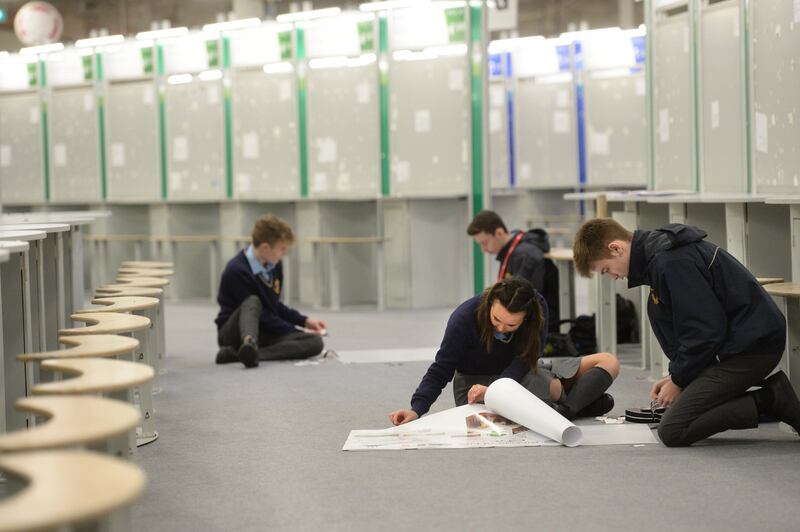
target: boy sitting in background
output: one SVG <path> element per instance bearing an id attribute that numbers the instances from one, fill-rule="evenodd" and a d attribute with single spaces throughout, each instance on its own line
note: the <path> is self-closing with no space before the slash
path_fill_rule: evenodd
<path id="1" fill-rule="evenodd" d="M 316 355 L 323 351 L 323 343 L 320 337 L 327 327 L 323 321 L 309 318 L 282 303 L 279 298 L 280 285 L 276 275 L 276 269 L 294 241 L 293 231 L 285 221 L 272 215 L 264 215 L 256 221 L 252 234 L 252 243 L 230 260 L 223 271 L 217 298 L 220 310 L 215 321 L 218 329 L 218 344 L 220 348 L 216 357 L 216 364 L 222 364 L 240 361 L 248 368 L 259 366 L 259 360 L 301 359 Z M 312 332 L 298 331 L 296 327 L 302 327 Z"/>

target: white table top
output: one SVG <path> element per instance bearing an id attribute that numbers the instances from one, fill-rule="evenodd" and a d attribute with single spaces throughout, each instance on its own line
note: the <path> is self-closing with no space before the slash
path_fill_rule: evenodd
<path id="1" fill-rule="evenodd" d="M 590 191 L 564 193 L 563 198 L 566 200 L 595 200 L 601 194 L 606 195 L 608 201 L 637 201 L 637 198 L 643 195 L 654 193 L 644 190 L 594 190 Z"/>
<path id="2" fill-rule="evenodd" d="M 8 253 L 18 253 L 28 251 L 30 246 L 28 242 L 23 241 L 19 240 L 8 240 L 4 241 L 0 240 L 0 250 L 4 250 Z"/>
<path id="3" fill-rule="evenodd" d="M 765 203 L 770 204 L 800 204 L 800 195 L 782 195 L 780 196 L 767 196 L 765 202 Z"/>
<path id="4" fill-rule="evenodd" d="M 75 212 L 63 213 L 48 212 L 42 213 L 21 213 L 5 214 L 0 217 L 0 223 L 19 224 L 59 223 L 67 223 L 71 225 L 87 225 L 93 223 L 97 218 L 83 214 L 80 210 Z"/>
<path id="5" fill-rule="evenodd" d="M 21 231 L 8 231 L 0 229 L 0 240 L 12 240 L 33 241 L 46 239 L 47 234 L 43 231 L 39 230 Z"/>
<path id="6" fill-rule="evenodd" d="M 648 201 L 652 203 L 748 203 L 763 203 L 767 196 L 743 193 L 702 193 L 700 194 L 679 194 L 671 196 L 667 196 L 651 197 Z"/>
<path id="7" fill-rule="evenodd" d="M 24 231 L 41 230 L 47 233 L 53 233 L 66 232 L 70 230 L 71 226 L 65 223 L 41 223 L 19 224 L 8 224 L 0 222 L 0 231 Z"/>

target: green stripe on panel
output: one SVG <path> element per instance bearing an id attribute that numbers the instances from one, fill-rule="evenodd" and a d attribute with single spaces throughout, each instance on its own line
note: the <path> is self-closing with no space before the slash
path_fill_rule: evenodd
<path id="1" fill-rule="evenodd" d="M 472 154 L 472 215 L 475 216 L 484 207 L 483 144 L 483 64 L 484 58 L 481 35 L 482 31 L 482 6 L 470 6 L 470 37 L 472 54 L 471 61 L 471 122 Z M 478 294 L 483 290 L 485 281 L 484 264 L 484 257 L 478 245 L 473 244 L 474 288 L 474 293 Z"/>
<path id="2" fill-rule="evenodd" d="M 232 109 L 231 88 L 226 79 L 223 83 L 224 85 L 224 110 L 225 132 L 225 159 L 226 181 L 226 196 L 229 200 L 233 198 L 233 148 L 232 125 Z M 223 68 L 227 71 L 230 67 L 230 39 L 226 35 L 223 39 Z"/>
<path id="3" fill-rule="evenodd" d="M 379 51 L 381 59 L 379 67 L 380 121 L 381 170 L 381 188 L 382 196 L 387 197 L 391 194 L 390 170 L 389 123 L 389 99 L 388 76 L 388 22 L 386 16 L 382 15 L 379 19 Z"/>
<path id="4" fill-rule="evenodd" d="M 50 201 L 50 179 L 49 156 L 49 140 L 48 117 L 48 106 L 46 101 L 43 101 L 41 111 L 43 145 L 44 165 L 44 191 L 45 201 Z M 44 61 L 40 60 L 39 64 L 40 74 L 40 87 L 45 87 L 46 83 L 46 70 Z"/>
<path id="5" fill-rule="evenodd" d="M 161 199 L 166 200 L 168 195 L 167 178 L 167 161 L 166 138 L 166 120 L 165 97 L 163 85 L 159 84 L 158 88 L 159 100 L 159 128 L 161 175 Z M 157 45 L 157 72 L 159 77 L 163 76 L 164 72 L 164 63 L 163 46 Z"/>
<path id="6" fill-rule="evenodd" d="M 307 152 L 307 126 L 306 105 L 305 68 L 298 68 L 298 116 L 300 171 L 300 194 L 303 198 L 308 197 L 308 175 Z M 305 60 L 304 31 L 302 28 L 297 28 L 296 35 L 297 59 L 299 65 Z"/>

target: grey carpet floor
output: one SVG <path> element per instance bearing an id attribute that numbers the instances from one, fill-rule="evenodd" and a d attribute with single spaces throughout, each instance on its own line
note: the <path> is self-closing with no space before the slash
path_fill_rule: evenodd
<path id="1" fill-rule="evenodd" d="M 341 364 L 335 361 L 300 367 L 288 362 L 264 364 L 250 371 L 238 365 L 215 366 L 214 307 L 205 302 L 168 305 L 168 373 L 162 377 L 163 392 L 156 397 L 158 441 L 139 450 L 138 461 L 148 475 L 148 489 L 132 511 L 135 531 L 223 530 L 228 531 L 288 530 L 641 530 L 800 530 L 800 440 L 770 424 L 755 430 L 726 433 L 688 449 L 666 449 L 662 445 L 454 450 L 347 452 L 340 451 L 350 429 L 387 427 L 387 412 L 405 406 L 428 365 L 424 362 L 365 364 Z M 437 346 L 450 311 L 375 312 L 372 308 L 320 315 L 329 323 L 328 346 L 336 350 Z M 617 401 L 616 414 L 645 402 L 650 385 L 643 371 L 626 367 L 611 389 Z M 449 386 L 434 407 L 434 411 L 454 406 Z"/>

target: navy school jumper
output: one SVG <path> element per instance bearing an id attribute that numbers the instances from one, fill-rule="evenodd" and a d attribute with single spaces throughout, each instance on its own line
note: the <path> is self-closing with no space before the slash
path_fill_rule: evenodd
<path id="1" fill-rule="evenodd" d="M 449 318 L 441 345 L 433 362 L 422 379 L 411 400 L 411 407 L 420 417 L 426 413 L 441 393 L 443 388 L 453 379 L 456 370 L 464 375 L 497 375 L 514 379 L 519 382 L 530 370 L 527 362 L 513 355 L 517 337 L 507 344 L 494 338 L 491 353 L 487 352 L 480 336 L 477 314 L 482 296 L 478 295 L 459 305 Z M 536 297 L 545 317 L 540 339 L 540 348 L 544 348 L 547 332 L 547 305 L 540 293 L 536 292 Z"/>
<path id="2" fill-rule="evenodd" d="M 219 288 L 217 300 L 220 310 L 215 321 L 218 330 L 222 327 L 230 316 L 248 296 L 257 295 L 262 305 L 262 312 L 260 318 L 260 332 L 270 337 L 282 336 L 290 332 L 296 332 L 295 325 L 303 327 L 307 317 L 280 302 L 278 293 L 261 278 L 253 274 L 244 251 L 241 251 L 228 262 L 223 272 Z M 276 275 L 272 279 L 279 279 Z"/>

